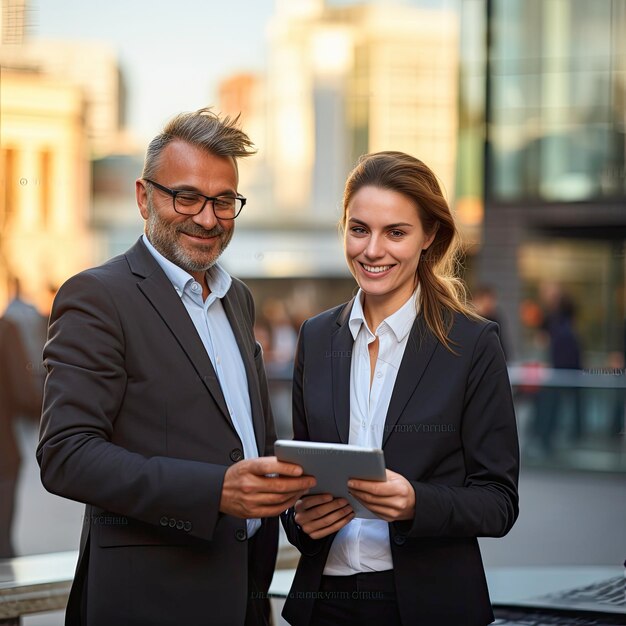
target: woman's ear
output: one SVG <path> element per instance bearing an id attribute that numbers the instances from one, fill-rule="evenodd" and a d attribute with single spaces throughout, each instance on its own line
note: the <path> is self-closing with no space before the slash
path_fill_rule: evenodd
<path id="1" fill-rule="evenodd" d="M 424 242 L 424 244 L 422 250 L 424 252 L 428 249 L 434 240 L 438 231 L 440 224 L 439 222 L 436 222 L 432 231 L 426 238 Z"/>

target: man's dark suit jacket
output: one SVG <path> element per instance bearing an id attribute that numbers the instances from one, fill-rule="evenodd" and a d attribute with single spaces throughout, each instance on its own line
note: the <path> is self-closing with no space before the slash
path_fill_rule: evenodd
<path id="1" fill-rule="evenodd" d="M 67 611 L 66 624 L 110 625 L 242 625 L 245 619 L 249 567 L 258 591 L 269 588 L 277 549 L 277 520 L 268 518 L 255 536 L 249 561 L 246 521 L 218 512 L 225 469 L 243 457 L 242 444 L 232 424 L 213 366 L 179 295 L 141 240 L 126 253 L 70 279 L 59 291 L 53 308 L 44 358 L 48 372 L 38 454 L 43 483 L 49 491 L 87 504 L 78 566 Z M 254 313 L 250 292 L 236 278 L 222 301 L 243 358 L 248 381 L 241 380 L 241 393 L 249 393 L 259 455 L 270 454 L 275 438 L 260 347 L 255 341 L 252 330 Z"/>
<path id="2" fill-rule="evenodd" d="M 471 320 L 456 314 L 450 336 L 455 355 L 445 348 L 429 331 L 419 314 L 410 334 L 387 413 L 382 442 L 386 466 L 410 480 L 416 495 L 414 520 L 390 523 L 389 530 L 398 605 L 402 623 L 429 626 L 483 626 L 494 620 L 477 540 L 478 536 L 504 536 L 518 516 L 517 484 L 519 459 L 517 433 L 508 374 L 495 323 Z M 350 374 L 353 340 L 348 323 L 352 301 L 307 321 L 301 329 L 294 375 L 293 399 L 294 439 L 348 443 L 350 416 Z M 292 508 L 283 518 L 290 541 L 302 552 L 292 590 L 282 613 L 291 625 L 303 626 L 309 623 L 316 593 L 333 537 L 313 541 L 296 526 Z"/>

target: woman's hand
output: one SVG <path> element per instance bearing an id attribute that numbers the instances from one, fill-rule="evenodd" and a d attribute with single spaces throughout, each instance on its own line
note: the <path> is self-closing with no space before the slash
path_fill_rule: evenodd
<path id="1" fill-rule="evenodd" d="M 348 483 L 349 491 L 370 510 L 387 522 L 413 519 L 415 512 L 415 493 L 413 487 L 404 476 L 386 469 L 387 482 L 351 479 Z"/>
<path id="2" fill-rule="evenodd" d="M 327 536 L 339 530 L 354 518 L 354 512 L 345 498 L 335 498 L 330 494 L 320 494 L 305 497 L 297 501 L 295 505 L 295 520 L 305 533 L 313 539 L 319 539 Z"/>

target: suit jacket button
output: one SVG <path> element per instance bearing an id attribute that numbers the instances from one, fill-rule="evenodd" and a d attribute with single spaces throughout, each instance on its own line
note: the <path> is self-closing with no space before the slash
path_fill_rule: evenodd
<path id="1" fill-rule="evenodd" d="M 230 458 L 233 462 L 237 462 L 243 460 L 244 456 L 242 450 L 238 448 L 234 448 L 230 453 Z"/>
<path id="2" fill-rule="evenodd" d="M 188 532 L 191 531 L 192 527 L 192 523 L 188 521 L 185 521 L 183 527 L 184 531 Z"/>
<path id="3" fill-rule="evenodd" d="M 245 541 L 247 537 L 247 533 L 245 529 L 237 529 L 235 532 L 235 538 L 239 541 Z"/>
<path id="4" fill-rule="evenodd" d="M 161 517 L 160 521 L 160 525 L 164 527 L 167 526 L 168 526 L 169 520 L 168 518 L 164 516 L 165 517 Z"/>
<path id="5" fill-rule="evenodd" d="M 176 528 L 179 530 L 183 530 L 184 526 L 184 522 L 182 520 L 178 520 L 176 524 Z"/>
<path id="6" fill-rule="evenodd" d="M 406 536 L 402 535 L 395 535 L 393 539 L 394 543 L 399 546 L 404 545 L 406 541 Z"/>
<path id="7" fill-rule="evenodd" d="M 176 526 L 176 519 L 172 518 L 170 518 L 169 521 L 169 527 L 171 528 L 175 528 Z"/>

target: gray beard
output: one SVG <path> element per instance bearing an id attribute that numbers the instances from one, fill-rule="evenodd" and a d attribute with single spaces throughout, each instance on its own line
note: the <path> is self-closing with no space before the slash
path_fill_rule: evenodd
<path id="1" fill-rule="evenodd" d="M 148 207 L 149 215 L 145 225 L 145 233 L 152 245 L 166 258 L 187 272 L 201 272 L 210 269 L 217 261 L 230 242 L 233 232 L 229 232 L 226 240 L 220 241 L 221 245 L 214 258 L 203 261 L 192 259 L 180 246 L 176 245 L 175 237 L 176 229 L 162 220 L 149 201 Z M 200 234 L 198 228 L 190 227 L 186 230 Z M 215 229 L 210 233 L 217 234 L 224 234 L 223 230 Z M 208 233 L 203 228 L 202 233 Z"/>

